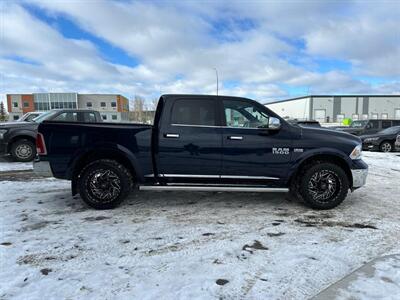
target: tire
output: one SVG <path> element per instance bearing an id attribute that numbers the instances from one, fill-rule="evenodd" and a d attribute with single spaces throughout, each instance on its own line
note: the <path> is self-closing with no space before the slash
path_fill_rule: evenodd
<path id="1" fill-rule="evenodd" d="M 31 161 L 35 158 L 36 154 L 36 147 L 34 143 L 29 140 L 25 139 L 20 139 L 22 140 L 18 140 L 11 145 L 11 154 L 14 160 L 14 161 L 23 162 L 27 162 Z"/>
<path id="2" fill-rule="evenodd" d="M 393 144 L 388 141 L 385 141 L 380 144 L 379 148 L 381 152 L 390 152 L 392 151 L 394 147 L 393 148 Z"/>
<path id="3" fill-rule="evenodd" d="M 346 198 L 349 188 L 349 181 L 345 172 L 342 168 L 335 164 L 322 162 L 305 168 L 303 172 L 300 173 L 299 184 L 299 193 L 307 206 L 316 209 L 331 209 L 337 206 Z"/>
<path id="4" fill-rule="evenodd" d="M 80 196 L 87 205 L 96 209 L 111 209 L 117 207 L 128 195 L 132 189 L 133 185 L 133 181 L 132 174 L 121 164 L 113 160 L 106 159 L 102 159 L 90 163 L 83 169 L 78 178 L 78 187 Z"/>

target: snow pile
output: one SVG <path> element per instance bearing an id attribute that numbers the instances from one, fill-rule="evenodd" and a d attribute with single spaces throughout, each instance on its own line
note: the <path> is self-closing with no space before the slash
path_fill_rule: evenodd
<path id="1" fill-rule="evenodd" d="M 18 162 L 8 162 L 0 161 L 0 172 L 11 171 L 28 170 L 32 170 L 33 168 L 33 163 L 31 162 L 24 163 Z"/>

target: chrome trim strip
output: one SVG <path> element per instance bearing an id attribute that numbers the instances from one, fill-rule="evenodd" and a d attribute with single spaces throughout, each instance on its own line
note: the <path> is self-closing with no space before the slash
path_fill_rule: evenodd
<path id="1" fill-rule="evenodd" d="M 205 125 L 196 125 L 192 124 L 194 125 L 186 124 L 171 124 L 171 126 L 184 127 L 198 127 L 213 128 L 221 128 L 221 126 Z"/>
<path id="2" fill-rule="evenodd" d="M 210 178 L 229 179 L 248 179 L 273 180 L 279 180 L 280 178 L 264 176 L 246 176 L 226 175 L 200 175 L 180 174 L 159 174 L 160 177 L 166 177 L 185 178 Z"/>
<path id="3" fill-rule="evenodd" d="M 230 192 L 288 192 L 289 190 L 288 188 L 284 188 L 250 187 L 235 187 L 201 186 L 140 186 L 139 189 L 142 190 L 157 190 L 161 191 L 165 190 L 174 191 L 209 191 Z"/>
<path id="4" fill-rule="evenodd" d="M 221 126 L 203 125 L 199 125 L 181 124 L 170 124 L 171 126 L 184 127 L 196 127 L 213 128 L 219 128 L 236 129 L 242 129 L 259 130 L 264 130 L 269 128 L 257 128 L 241 127 L 237 127 Z"/>
<path id="5" fill-rule="evenodd" d="M 226 175 L 221 175 L 221 178 L 224 179 L 259 179 L 274 180 L 278 180 L 280 179 L 275 177 L 259 176 L 244 176 Z"/>
<path id="6" fill-rule="evenodd" d="M 185 178 L 220 178 L 220 175 L 199 175 L 181 174 L 159 174 L 160 177 L 168 177 Z"/>
<path id="7" fill-rule="evenodd" d="M 146 174 L 148 175 L 144 175 L 144 177 L 154 177 L 156 175 L 152 174 Z"/>

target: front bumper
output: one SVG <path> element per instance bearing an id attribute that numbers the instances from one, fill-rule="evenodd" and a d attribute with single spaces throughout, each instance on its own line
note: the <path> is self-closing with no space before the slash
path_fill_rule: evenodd
<path id="1" fill-rule="evenodd" d="M 362 145 L 362 149 L 365 150 L 373 151 L 378 150 L 379 150 L 379 146 L 378 144 L 370 143 L 363 143 Z"/>
<path id="2" fill-rule="evenodd" d="M 353 189 L 359 188 L 360 187 L 366 184 L 366 181 L 368 173 L 368 168 L 364 169 L 351 169 L 352 176 L 353 180 L 353 186 L 352 184 Z"/>
<path id="3" fill-rule="evenodd" d="M 8 144 L 6 143 L 2 143 L 0 140 L 0 157 L 3 156 L 7 155 L 8 153 L 7 154 Z"/>
<path id="4" fill-rule="evenodd" d="M 34 173 L 40 176 L 45 177 L 54 177 L 51 168 L 50 163 L 47 161 L 34 161 L 33 163 L 33 167 Z"/>

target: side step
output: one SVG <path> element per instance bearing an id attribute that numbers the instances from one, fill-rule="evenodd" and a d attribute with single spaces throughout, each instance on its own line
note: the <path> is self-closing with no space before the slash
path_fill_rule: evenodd
<path id="1" fill-rule="evenodd" d="M 186 185 L 184 186 L 180 185 L 174 186 L 176 185 L 164 186 L 159 185 L 155 186 L 147 186 L 139 186 L 139 190 L 156 191 L 207 191 L 230 192 L 281 192 L 286 193 L 284 192 L 289 192 L 289 188 L 283 188 L 257 187 L 252 187 L 218 186 L 196 186 Z"/>

